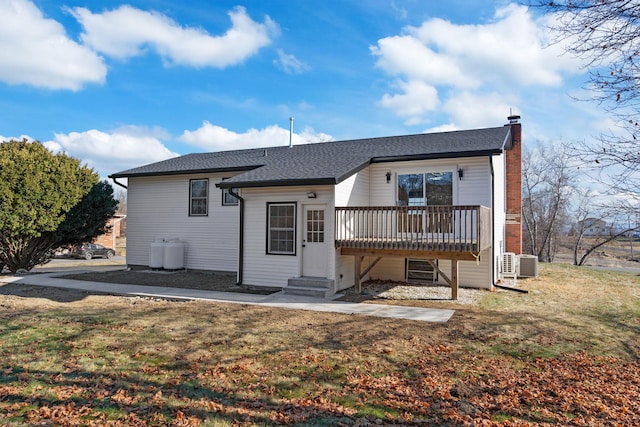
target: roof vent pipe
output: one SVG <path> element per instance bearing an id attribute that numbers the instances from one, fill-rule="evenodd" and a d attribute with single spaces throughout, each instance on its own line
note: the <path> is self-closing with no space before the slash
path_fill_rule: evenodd
<path id="1" fill-rule="evenodd" d="M 289 148 L 293 147 L 292 146 L 292 143 L 293 127 L 294 118 L 292 117 L 290 117 L 290 126 L 289 143 Z"/>

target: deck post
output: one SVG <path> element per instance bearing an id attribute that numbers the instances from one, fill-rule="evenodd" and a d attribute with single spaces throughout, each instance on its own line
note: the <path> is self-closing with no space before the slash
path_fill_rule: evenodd
<path id="1" fill-rule="evenodd" d="M 357 293 L 361 293 L 361 264 L 363 257 L 359 256 L 360 255 L 355 255 L 354 258 L 354 279 L 355 283 L 354 284 L 356 288 Z"/>
<path id="2" fill-rule="evenodd" d="M 377 257 L 374 261 L 370 263 L 368 267 L 361 273 L 361 279 L 365 277 L 369 272 L 370 270 L 374 268 L 377 263 L 383 258 L 381 257 Z"/>
<path id="3" fill-rule="evenodd" d="M 458 299 L 458 288 L 459 284 L 458 275 L 458 260 L 454 258 L 451 262 L 451 279 L 450 283 L 451 289 L 451 299 L 455 301 Z"/>

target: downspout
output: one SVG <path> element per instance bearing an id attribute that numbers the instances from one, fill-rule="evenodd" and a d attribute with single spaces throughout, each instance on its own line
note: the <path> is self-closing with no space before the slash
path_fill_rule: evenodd
<path id="1" fill-rule="evenodd" d="M 495 286 L 496 284 L 496 278 L 495 249 L 496 251 L 495 244 L 495 181 L 493 160 L 493 156 L 489 155 L 489 159 L 491 179 L 491 201 L 492 223 L 492 231 L 491 235 L 492 243 L 491 248 L 492 260 L 491 265 L 492 281 L 492 285 Z"/>
<path id="2" fill-rule="evenodd" d="M 117 181 L 117 178 L 111 178 L 115 184 L 116 184 L 121 187 L 125 189 L 127 189 L 129 188 L 125 185 Z"/>
<path id="3" fill-rule="evenodd" d="M 244 225 L 244 199 L 238 194 L 233 192 L 233 188 L 228 188 L 228 193 L 239 201 L 239 234 L 238 257 L 238 270 L 237 285 L 243 285 L 243 259 Z"/>

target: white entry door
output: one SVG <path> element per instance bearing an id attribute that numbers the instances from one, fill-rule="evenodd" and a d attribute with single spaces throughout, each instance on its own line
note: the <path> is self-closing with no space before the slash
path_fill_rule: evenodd
<path id="1" fill-rule="evenodd" d="M 321 277 L 326 278 L 328 274 L 328 254 L 327 239 L 325 233 L 326 205 L 305 205 L 303 212 L 303 223 L 302 262 L 303 264 L 302 268 L 303 276 L 314 277 Z"/>

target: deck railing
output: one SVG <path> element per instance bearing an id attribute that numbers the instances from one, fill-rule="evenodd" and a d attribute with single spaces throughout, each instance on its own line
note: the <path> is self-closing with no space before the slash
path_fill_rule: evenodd
<path id="1" fill-rule="evenodd" d="M 388 206 L 384 207 L 336 207 L 335 212 L 335 240 L 337 248 L 388 249 L 457 252 L 461 251 L 477 253 L 491 246 L 491 210 L 483 206 Z"/>

